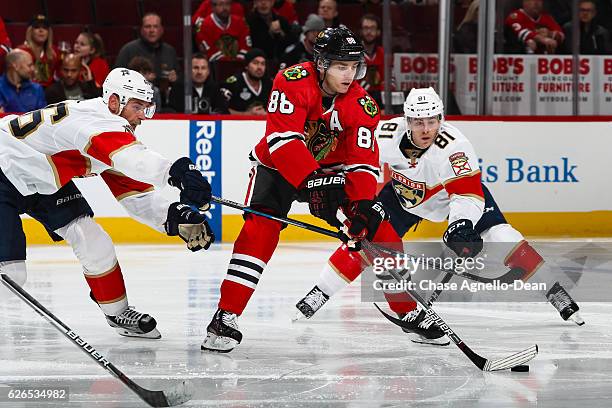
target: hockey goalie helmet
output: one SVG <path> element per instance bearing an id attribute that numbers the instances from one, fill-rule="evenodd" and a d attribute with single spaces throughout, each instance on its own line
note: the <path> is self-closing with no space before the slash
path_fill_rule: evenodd
<path id="1" fill-rule="evenodd" d="M 318 34 L 313 48 L 314 62 L 318 69 L 320 65 L 326 71 L 331 65 L 332 61 L 357 61 L 359 62 L 354 79 L 357 80 L 362 79 L 366 73 L 365 52 L 362 43 L 347 27 L 342 26 L 337 28 L 328 28 Z"/>
<path id="2" fill-rule="evenodd" d="M 155 112 L 156 105 L 153 102 L 154 91 L 151 83 L 147 80 L 139 72 L 124 68 L 115 68 L 107 76 L 103 84 L 103 101 L 108 104 L 111 94 L 116 94 L 119 98 L 120 106 L 119 115 L 130 99 L 136 99 L 151 103 L 151 105 L 144 110 L 145 116 L 148 119 L 152 118 Z"/>
<path id="3" fill-rule="evenodd" d="M 441 121 L 443 118 L 444 110 L 442 101 L 438 95 L 432 87 L 426 88 L 413 88 L 409 93 L 404 104 L 404 113 L 405 117 L 410 119 L 417 118 L 421 118 L 438 117 Z"/>

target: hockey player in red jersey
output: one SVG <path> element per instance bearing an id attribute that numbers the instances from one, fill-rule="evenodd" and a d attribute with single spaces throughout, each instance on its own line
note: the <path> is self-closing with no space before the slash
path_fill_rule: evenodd
<path id="1" fill-rule="evenodd" d="M 311 213 L 335 226 L 341 226 L 336 217 L 337 209 L 341 207 L 350 220 L 349 236 L 358 240 L 365 237 L 376 241 L 401 242 L 386 219 L 386 214 L 375 198 L 378 171 L 378 147 L 373 133 L 379 120 L 379 107 L 357 82 L 366 72 L 362 45 L 350 30 L 343 27 L 328 29 L 320 33 L 315 42 L 315 60 L 280 71 L 276 76 L 267 108 L 267 122 L 265 135 L 250 153 L 254 164 L 247 190 L 246 205 L 280 216 L 286 216 L 294 200 L 308 201 Z M 221 286 L 221 296 L 217 310 L 209 326 L 201 349 L 223 352 L 231 351 L 242 339 L 236 320 L 245 308 L 258 283 L 264 269 L 276 248 L 283 225 L 279 222 L 251 214 L 245 214 L 245 223 L 235 243 L 226 277 Z M 347 249 L 343 244 L 332 256 L 330 261 L 351 277 L 357 275 L 363 267 L 360 255 Z"/>
<path id="2" fill-rule="evenodd" d="M 135 71 L 118 68 L 109 73 L 103 84 L 103 97 L 80 102 L 68 101 L 18 116 L 10 115 L 0 119 L 0 215 L 4 232 L 0 236 L 0 272 L 8 274 L 19 284 L 26 283 L 25 239 L 19 215 L 25 213 L 40 221 L 55 240 L 67 240 L 81 264 L 93 298 L 104 313 L 109 324 L 124 336 L 155 338 L 161 337 L 154 319 L 129 307 L 122 273 L 110 237 L 93 219 L 93 212 L 71 178 L 100 174 L 114 195 L 132 217 L 170 236 L 180 235 L 190 250 L 207 249 L 215 238 L 203 215 L 189 207 L 207 208 L 211 197 L 210 185 L 187 157 L 173 162 L 148 149 L 135 138 L 134 131 L 141 121 L 152 117 L 155 110 L 152 85 Z M 181 189 L 181 202 L 172 203 L 155 189 L 169 184 Z"/>
<path id="3" fill-rule="evenodd" d="M 448 227 L 443 236 L 443 241 L 457 256 L 474 257 L 483 249 L 483 242 L 496 243 L 495 248 L 514 279 L 527 281 L 539 270 L 546 268 L 544 260 L 522 235 L 507 222 L 488 189 L 481 183 L 478 158 L 470 142 L 457 128 L 443 120 L 444 114 L 442 101 L 432 88 L 415 89 L 409 93 L 404 105 L 404 117 L 397 117 L 380 123 L 376 132 L 380 150 L 380 162 L 390 165 L 391 179 L 379 193 L 378 198 L 388 213 L 395 232 L 402 237 L 423 219 L 435 222 L 448 222 Z M 414 342 L 441 345 L 449 344 L 443 333 L 426 315 L 424 310 L 416 307 L 408 314 L 400 314 Z M 560 283 L 552 281 L 545 296 L 565 320 L 570 319 L 579 325 L 584 323 L 578 312 L 579 308 Z M 335 293 L 350 282 L 338 282 L 338 286 L 323 289 L 325 297 L 311 295 L 312 291 L 297 303 L 298 315 L 309 318 Z M 322 281 L 331 279 L 325 275 L 334 276 L 325 270 L 315 288 L 320 288 Z"/>

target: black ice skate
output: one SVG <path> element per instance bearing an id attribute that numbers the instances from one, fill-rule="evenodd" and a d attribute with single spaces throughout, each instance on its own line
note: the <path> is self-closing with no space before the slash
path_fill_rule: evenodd
<path id="1" fill-rule="evenodd" d="M 326 294 L 315 285 L 308 294 L 295 305 L 298 311 L 292 320 L 296 321 L 304 318 L 309 319 L 329 300 L 329 296 Z"/>
<path id="2" fill-rule="evenodd" d="M 411 334 L 411 341 L 417 343 L 444 346 L 450 345 L 450 341 L 445 337 L 445 333 L 434 322 L 434 320 L 427 316 L 424 309 L 417 308 L 404 315 L 399 315 L 403 322 L 401 326 L 403 331 L 406 333 Z"/>
<path id="3" fill-rule="evenodd" d="M 561 286 L 559 282 L 555 282 L 551 289 L 546 293 L 546 297 L 551 304 L 558 310 L 563 320 L 570 320 L 580 326 L 586 324 L 578 312 L 579 311 L 579 307 L 571 297 L 567 291 Z"/>
<path id="4" fill-rule="evenodd" d="M 161 338 L 161 334 L 156 328 L 156 322 L 154 318 L 147 314 L 140 313 L 130 306 L 121 313 L 119 315 L 113 316 L 106 315 L 106 319 L 110 326 L 115 328 L 117 332 L 121 335 L 129 337 L 137 337 L 142 338 L 157 339 Z"/>
<path id="5" fill-rule="evenodd" d="M 236 319 L 238 315 L 219 309 L 216 312 L 207 328 L 207 336 L 201 346 L 201 350 L 213 351 L 223 353 L 230 352 L 235 346 L 241 342 L 242 338 L 242 334 L 239 330 Z"/>

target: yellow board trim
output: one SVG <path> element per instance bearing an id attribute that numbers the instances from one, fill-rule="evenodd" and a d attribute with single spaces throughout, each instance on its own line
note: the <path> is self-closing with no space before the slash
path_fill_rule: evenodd
<path id="1" fill-rule="evenodd" d="M 595 211 L 593 212 L 526 213 L 506 213 L 505 216 L 512 225 L 525 236 L 530 237 L 576 238 L 591 237 L 612 237 L 612 211 Z M 149 227 L 129 218 L 115 217 L 97 217 L 96 221 L 110 234 L 115 243 L 156 243 L 160 244 L 183 243 L 178 237 L 169 237 Z M 306 241 L 333 241 L 335 240 L 300 228 L 289 226 L 281 232 L 281 241 L 287 242 Z M 28 244 L 49 244 L 53 243 L 40 223 L 32 219 L 24 219 L 23 224 Z M 416 232 L 410 231 L 405 238 L 440 238 L 446 227 L 446 223 L 432 223 L 424 220 L 419 226 Z M 243 219 L 241 215 L 223 215 L 223 242 L 234 242 L 243 224 Z M 310 215 L 293 215 L 294 219 L 324 227 L 329 228 L 326 223 Z"/>

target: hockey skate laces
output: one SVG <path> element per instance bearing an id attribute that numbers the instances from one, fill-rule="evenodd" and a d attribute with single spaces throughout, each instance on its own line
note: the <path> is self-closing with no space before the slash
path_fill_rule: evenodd
<path id="1" fill-rule="evenodd" d="M 118 324 L 135 325 L 143 314 L 136 311 L 131 305 L 125 311 L 115 317 Z"/>
<path id="2" fill-rule="evenodd" d="M 238 326 L 236 322 L 236 314 L 232 313 L 227 313 L 227 312 L 222 314 L 221 319 L 223 323 L 224 324 L 235 329 L 238 329 Z"/>

